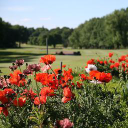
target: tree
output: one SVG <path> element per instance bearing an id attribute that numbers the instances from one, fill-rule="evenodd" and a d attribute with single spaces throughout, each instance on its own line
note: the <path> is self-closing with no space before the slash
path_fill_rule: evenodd
<path id="1" fill-rule="evenodd" d="M 107 16 L 106 22 L 107 30 L 108 33 L 111 33 L 112 37 L 111 35 L 112 39 L 112 42 L 114 46 L 114 48 L 118 48 L 122 47 L 126 48 L 124 47 L 128 46 L 128 35 L 127 37 L 128 31 L 128 7 L 125 11 L 125 9 L 121 9 L 119 12 L 119 10 L 115 10 L 114 13 L 111 14 Z"/>
<path id="2" fill-rule="evenodd" d="M 28 29 L 26 27 L 17 25 L 14 25 L 13 28 L 15 31 L 15 33 L 16 37 L 15 37 L 17 42 L 19 42 L 19 47 L 21 47 L 21 43 L 27 43 L 29 35 Z"/>
<path id="3" fill-rule="evenodd" d="M 53 45 L 54 49 L 56 46 L 56 45 L 61 43 L 62 41 L 61 35 L 55 33 L 51 33 L 50 35 L 49 33 L 48 39 L 48 43 L 49 45 Z"/>
<path id="4" fill-rule="evenodd" d="M 64 27 L 61 29 L 62 33 L 61 31 L 62 43 L 64 47 L 67 47 L 69 44 L 69 40 L 68 39 L 71 34 L 73 31 L 74 30 L 67 27 Z"/>

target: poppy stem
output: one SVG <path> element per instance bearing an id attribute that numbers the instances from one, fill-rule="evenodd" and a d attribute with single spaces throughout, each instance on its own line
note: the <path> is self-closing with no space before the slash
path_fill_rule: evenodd
<path id="1" fill-rule="evenodd" d="M 48 65 L 54 74 L 56 78 L 57 78 L 56 74 L 49 64 Z"/>
<path id="2" fill-rule="evenodd" d="M 20 71 L 21 71 L 20 65 L 19 67 Z"/>
<path id="3" fill-rule="evenodd" d="M 46 38 L 46 44 L 47 54 L 48 56 L 48 38 Z"/>
<path id="4" fill-rule="evenodd" d="M 39 87 L 36 80 L 35 80 L 37 89 L 37 93 L 39 98 L 39 102 L 40 102 L 40 98 L 39 91 Z M 36 70 L 35 72 L 35 77 L 36 79 Z M 40 110 L 40 107 L 39 108 Z"/>

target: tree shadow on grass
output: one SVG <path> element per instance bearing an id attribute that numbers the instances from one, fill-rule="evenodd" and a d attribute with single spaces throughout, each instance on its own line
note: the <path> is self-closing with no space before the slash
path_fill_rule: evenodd
<path id="1" fill-rule="evenodd" d="M 6 63 L 15 62 L 15 60 L 19 59 L 23 59 L 27 62 L 29 62 L 33 59 L 34 59 L 38 56 L 39 56 L 43 55 L 42 56 L 46 54 L 40 53 L 42 54 L 39 53 L 27 53 L 13 52 L 6 52 L 0 51 L 0 63 Z"/>
<path id="2" fill-rule="evenodd" d="M 48 48 L 50 51 L 50 49 L 53 50 L 62 50 L 64 48 Z M 46 50 L 46 48 L 41 48 L 42 50 Z"/>
<path id="3" fill-rule="evenodd" d="M 34 56 L 45 55 L 44 53 L 29 53 L 17 52 L 10 52 L 4 51 L 0 51 L 0 57 L 2 55 L 6 55 L 4 56 L 9 55 L 18 55 L 16 56 L 21 55 L 25 55 L 32 56 L 30 55 Z"/>
<path id="4" fill-rule="evenodd" d="M 0 48 L 0 50 L 13 49 L 30 49 L 35 47 L 13 47 L 11 48 Z"/>

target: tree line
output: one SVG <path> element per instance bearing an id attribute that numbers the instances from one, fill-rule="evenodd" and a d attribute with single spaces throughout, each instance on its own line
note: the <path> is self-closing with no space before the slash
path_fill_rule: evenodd
<path id="1" fill-rule="evenodd" d="M 64 27 L 60 29 L 59 27 L 54 29 L 48 30 L 48 29 L 43 27 L 41 28 L 33 29 L 35 28 L 28 28 L 23 26 L 17 25 L 12 25 L 9 23 L 2 20 L 2 18 L 0 18 L 0 48 L 20 47 L 21 43 L 28 43 L 34 45 L 46 45 L 46 40 L 47 40 L 49 45 L 53 45 L 55 49 L 56 45 L 57 44 L 61 44 L 65 47 L 67 47 L 69 43 L 68 38 L 71 34 L 73 31 L 74 30 L 67 27 Z"/>
<path id="2" fill-rule="evenodd" d="M 84 22 L 84 23 L 79 25 L 77 28 L 73 29 L 67 27 L 59 28 L 59 27 L 49 30 L 48 29 L 43 27 L 35 29 L 33 28 L 28 28 L 23 26 L 17 25 L 11 25 L 10 23 L 3 21 L 1 17 L 0 20 L 0 48 L 13 47 L 17 47 L 17 43 L 15 42 L 19 42 L 19 48 L 21 43 L 28 43 L 34 45 L 46 45 L 46 41 L 47 39 L 49 45 L 53 45 L 54 49 L 56 46 L 56 44 L 61 44 L 65 47 L 72 46 L 70 47 L 77 48 L 95 48 L 110 49 L 127 48 L 128 46 L 128 8 L 125 9 L 117 10 L 116 10 L 112 13 L 107 15 L 100 18 L 93 18 L 89 20 Z"/>
<path id="3" fill-rule="evenodd" d="M 95 48 L 112 49 L 127 48 L 128 46 L 128 8 L 125 9 L 117 10 L 116 10 L 112 13 L 103 17 L 99 18 L 93 18 L 88 21 L 84 21 L 86 22 L 84 24 L 80 24 L 73 32 L 69 38 L 70 46 L 74 47 L 75 48 Z"/>
<path id="4" fill-rule="evenodd" d="M 47 40 L 49 45 L 53 45 L 54 49 L 55 48 L 57 44 L 61 44 L 65 47 L 67 47 L 69 45 L 69 41 L 68 39 L 71 34 L 73 31 L 74 30 L 67 27 L 60 28 L 58 27 L 54 29 L 48 30 L 47 28 L 41 27 L 43 28 L 38 28 L 30 35 L 28 43 L 32 44 L 33 45 L 46 45 L 46 40 Z"/>
<path id="5" fill-rule="evenodd" d="M 16 47 L 20 47 L 21 42 L 22 43 L 26 43 L 29 39 L 30 34 L 31 35 L 33 31 L 32 32 L 30 27 L 29 29 L 23 26 L 17 25 L 12 25 L 9 23 L 2 20 L 2 18 L 0 18 L 0 48 L 7 48 Z M 19 45 L 17 46 L 16 42 L 18 42 Z"/>

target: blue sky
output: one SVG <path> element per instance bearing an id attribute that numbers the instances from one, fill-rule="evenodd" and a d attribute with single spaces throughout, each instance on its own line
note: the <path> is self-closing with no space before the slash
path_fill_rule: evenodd
<path id="1" fill-rule="evenodd" d="M 5 21 L 9 22 L 14 25 L 15 24 L 23 25 L 27 27 L 33 27 L 35 28 L 44 26 L 45 27 L 49 29 L 50 29 L 57 27 L 61 27 L 59 28 L 66 26 L 72 28 L 74 28 L 88 20 L 94 17 L 101 17 L 111 13 L 116 9 L 119 9 L 128 7 L 128 0 L 0 0 L 0 17 Z"/>

